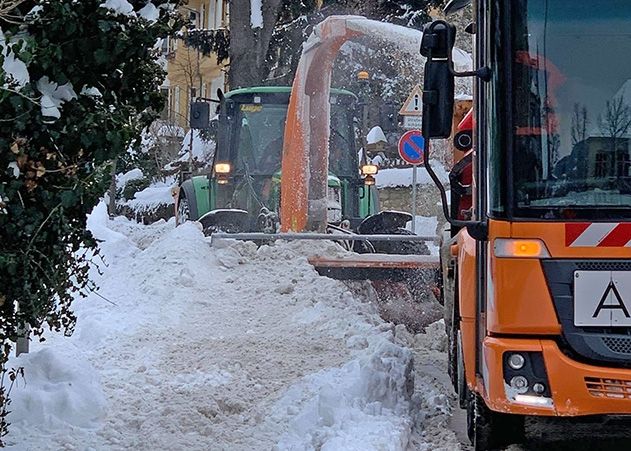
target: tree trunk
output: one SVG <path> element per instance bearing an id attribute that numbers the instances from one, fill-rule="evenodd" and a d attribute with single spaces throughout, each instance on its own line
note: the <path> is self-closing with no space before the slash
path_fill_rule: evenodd
<path id="1" fill-rule="evenodd" d="M 118 158 L 115 158 L 111 164 L 111 181 L 110 186 L 108 192 L 109 193 L 108 208 L 107 207 L 109 217 L 112 218 L 116 215 L 116 193 L 117 189 L 116 180 L 117 164 Z"/>
<path id="2" fill-rule="evenodd" d="M 252 28 L 251 21 L 251 0 L 230 0 L 230 57 L 229 84 L 231 89 L 253 86 L 262 84 L 267 77 L 269 72 L 268 64 L 266 60 L 272 35 L 276 22 L 281 4 L 281 0 L 262 0 L 263 28 Z"/>

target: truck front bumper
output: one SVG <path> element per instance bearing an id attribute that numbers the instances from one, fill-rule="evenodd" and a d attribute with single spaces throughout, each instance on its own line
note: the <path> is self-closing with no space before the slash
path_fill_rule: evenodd
<path id="1" fill-rule="evenodd" d="M 557 416 L 620 415 L 631 415 L 631 369 L 612 368 L 581 363 L 573 360 L 561 352 L 556 342 L 552 340 L 503 338 L 487 337 L 483 342 L 482 380 L 479 389 L 490 409 L 499 412 L 528 415 Z M 551 395 L 545 400 L 526 396 L 516 402 L 514 394 L 504 379 L 505 363 L 504 352 L 542 352 Z"/>

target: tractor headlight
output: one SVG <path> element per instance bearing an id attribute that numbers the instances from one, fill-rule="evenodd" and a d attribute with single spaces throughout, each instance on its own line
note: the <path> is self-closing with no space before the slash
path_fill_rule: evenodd
<path id="1" fill-rule="evenodd" d="M 361 167 L 361 174 L 365 176 L 369 176 L 367 175 L 373 176 L 377 174 L 378 172 L 378 166 L 373 164 L 366 164 Z"/>
<path id="2" fill-rule="evenodd" d="M 231 171 L 231 167 L 230 163 L 216 163 L 215 166 L 215 170 L 216 174 L 220 174 L 225 175 L 229 174 Z"/>

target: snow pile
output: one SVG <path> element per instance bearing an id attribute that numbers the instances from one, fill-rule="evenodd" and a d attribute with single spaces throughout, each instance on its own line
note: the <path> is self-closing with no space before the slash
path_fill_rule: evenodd
<path id="1" fill-rule="evenodd" d="M 411 186 L 413 179 L 413 167 L 403 168 L 381 169 L 376 176 L 376 185 L 378 188 L 401 187 Z M 443 165 L 439 161 L 432 160 L 431 163 L 432 168 L 442 183 L 447 184 L 449 179 L 448 173 Z M 434 183 L 427 172 L 424 167 L 420 166 L 417 170 L 417 183 L 420 185 L 433 185 Z"/>
<path id="2" fill-rule="evenodd" d="M 410 436 L 411 424 L 408 418 L 410 406 L 412 357 L 410 350 L 392 343 L 393 334 L 389 331 L 375 336 L 364 337 L 356 336 L 349 338 L 346 345 L 355 348 L 366 348 L 344 367 L 327 370 L 308 376 L 289 390 L 272 410 L 272 421 L 286 421 L 286 416 L 294 417 L 290 420 L 290 429 L 280 438 L 278 449 L 298 449 L 365 450 L 369 449 L 392 450 L 405 449 Z"/>
<path id="3" fill-rule="evenodd" d="M 211 249 L 195 222 L 174 229 L 172 221 L 143 226 L 122 218 L 108 220 L 104 203 L 89 217 L 89 226 L 99 240 L 106 266 L 101 264 L 102 276 L 93 271 L 100 291 L 75 304 L 78 322 L 75 334 L 70 339 L 52 335 L 45 343 L 33 343 L 31 354 L 11 359 L 9 366 L 25 366 L 27 385 L 14 388 L 9 449 L 194 449 L 352 449 L 405 449 L 414 438 L 414 418 L 410 411 L 412 390 L 412 353 L 398 336 L 393 325 L 382 322 L 373 305 L 343 283 L 319 276 L 307 262 L 306 255 L 331 253 L 334 243 L 282 243 L 258 248 L 252 243 L 222 241 Z"/>
<path id="4" fill-rule="evenodd" d="M 70 426 L 89 429 L 97 427 L 105 419 L 106 403 L 98 373 L 74 343 L 70 343 L 66 346 L 46 348 L 20 358 L 20 364 L 28 369 L 25 381 L 19 377 L 13 389 L 11 422 L 18 424 L 31 423 L 39 427 L 53 430 L 58 427 Z"/>

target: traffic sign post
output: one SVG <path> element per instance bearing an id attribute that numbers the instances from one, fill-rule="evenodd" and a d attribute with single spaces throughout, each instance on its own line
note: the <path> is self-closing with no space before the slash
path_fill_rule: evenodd
<path id="1" fill-rule="evenodd" d="M 403 134 L 399 141 L 398 146 L 399 154 L 403 160 L 413 165 L 412 196 L 412 220 L 411 231 L 416 234 L 416 220 L 417 198 L 417 171 L 418 165 L 424 162 L 425 139 L 423 137 L 420 131 L 412 130 Z"/>

